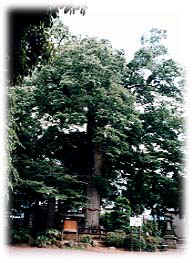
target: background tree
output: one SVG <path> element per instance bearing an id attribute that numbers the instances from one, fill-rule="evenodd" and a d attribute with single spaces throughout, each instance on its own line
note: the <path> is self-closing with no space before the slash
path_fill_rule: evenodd
<path id="1" fill-rule="evenodd" d="M 59 9 L 57 6 L 56 8 L 38 9 L 10 9 L 7 14 L 9 23 L 8 40 L 9 69 L 8 80 L 10 86 L 21 85 L 25 77 L 29 75 L 34 69 L 44 63 L 47 63 L 51 57 L 56 38 L 52 39 L 56 31 L 55 27 L 58 25 L 54 20 L 54 18 L 58 17 Z M 14 88 L 9 88 L 8 92 L 9 102 L 9 109 L 8 118 L 9 122 L 8 133 L 9 149 L 8 154 L 9 166 L 9 174 L 11 174 L 11 181 L 8 181 L 9 186 L 13 187 L 12 180 L 18 180 L 19 174 L 15 167 L 13 153 L 18 144 L 21 146 L 21 143 L 19 142 L 17 133 L 19 128 L 17 122 L 14 118 L 17 110 L 16 107 L 16 99 L 18 91 L 14 91 Z M 78 10 L 84 15 L 86 8 L 85 6 L 65 5 L 61 7 L 66 15 L 71 9 L 73 14 Z M 66 28 L 64 33 L 58 37 L 61 32 L 57 32 L 57 45 L 69 34 Z"/>
<path id="2" fill-rule="evenodd" d="M 10 204 L 10 209 L 17 209 L 17 211 L 23 211 L 24 207 L 32 208 L 33 207 L 38 207 L 39 202 L 44 203 L 48 208 L 46 219 L 47 228 L 54 226 L 54 217 L 55 203 L 56 199 L 59 200 L 65 201 L 65 205 L 69 208 L 82 206 L 83 199 L 82 192 L 82 183 L 78 181 L 75 176 L 71 177 L 67 169 L 57 160 L 55 160 L 52 154 L 48 154 L 41 146 L 43 130 L 42 126 L 38 118 L 36 104 L 34 102 L 33 88 L 24 86 L 26 87 L 16 87 L 12 88 L 12 95 L 11 100 L 13 103 L 13 91 L 14 93 L 14 110 L 11 115 L 11 117 L 17 125 L 14 129 L 17 135 L 16 140 L 17 138 L 18 143 L 13 145 L 11 142 L 9 144 L 11 148 L 9 152 L 10 153 L 11 161 L 9 176 L 10 190 L 9 188 L 11 201 Z M 48 134 L 52 130 L 48 130 L 45 136 L 47 138 L 45 143 L 48 143 L 51 138 Z M 12 131 L 11 126 L 9 131 Z M 49 152 L 52 151 L 50 147 Z"/>
<path id="3" fill-rule="evenodd" d="M 41 56 L 46 62 L 49 56 L 49 48 L 48 37 L 46 31 L 47 28 L 51 27 L 52 23 L 52 15 L 56 16 L 56 10 L 51 10 L 43 9 L 45 10 L 40 10 L 22 9 L 24 10 L 16 9 L 8 11 L 9 27 L 9 77 L 10 85 L 17 85 L 22 83 L 23 77 L 28 75 L 34 68 L 40 60 Z"/>
<path id="4" fill-rule="evenodd" d="M 60 7 L 53 7 L 41 9 L 18 9 L 20 8 L 8 10 L 9 31 L 8 40 L 9 70 L 9 74 L 8 79 L 11 86 L 21 85 L 24 77 L 29 75 L 39 63 L 46 63 L 50 57 L 50 52 L 52 49 L 49 39 L 49 29 L 52 27 L 54 18 L 58 17 L 60 8 L 64 14 L 74 14 L 78 11 L 84 16 L 86 12 L 87 6 L 83 5 L 66 4 Z"/>
<path id="5" fill-rule="evenodd" d="M 127 70 L 123 80 L 125 86 L 130 92 L 136 96 L 136 106 L 140 112 L 140 120 L 142 124 L 142 129 L 135 130 L 135 134 L 131 134 L 135 144 L 131 155 L 122 156 L 124 164 L 124 168 L 122 167 L 122 175 L 125 180 L 126 189 L 125 192 L 133 207 L 140 207 L 140 212 L 145 207 L 151 208 L 158 203 L 163 210 L 172 207 L 179 211 L 181 207 L 183 180 L 183 109 L 182 105 L 183 101 L 183 71 L 181 67 L 169 57 L 167 50 L 163 42 L 166 38 L 166 31 L 156 29 L 152 29 L 149 34 L 142 37 L 141 41 L 142 47 L 136 52 L 134 57 L 127 65 Z"/>
<path id="6" fill-rule="evenodd" d="M 8 78 L 10 86 L 21 85 L 25 77 L 29 75 L 34 69 L 44 63 L 47 63 L 51 56 L 53 49 L 54 51 L 53 42 L 57 39 L 53 39 L 56 22 L 53 20 L 58 16 L 59 8 L 31 9 L 11 9 L 8 11 L 9 31 L 9 47 L 8 51 L 9 59 L 9 74 Z M 31 102 L 27 100 L 31 96 L 28 91 L 26 92 L 16 87 L 12 88 L 9 88 L 8 93 L 9 101 L 8 124 L 8 138 L 9 144 L 8 159 L 9 163 L 8 167 L 10 176 L 8 183 L 12 190 L 19 178 L 19 173 L 16 168 L 16 147 L 24 148 L 19 140 L 19 138 L 24 129 L 20 126 L 26 126 L 26 118 L 21 120 L 18 116 L 23 117 L 19 108 L 18 105 L 23 104 L 26 102 L 28 106 L 28 119 L 30 118 L 30 114 L 33 114 L 33 111 Z M 68 33 L 67 29 L 65 29 L 64 34 L 57 38 L 58 44 L 66 37 Z M 70 5 L 72 11 L 73 7 L 82 12 L 82 8 L 86 9 L 86 7 L 79 6 L 77 7 Z M 62 7 L 64 14 L 68 13 L 69 6 L 67 5 Z M 21 93 L 25 97 L 21 97 Z M 57 36 L 60 34 L 57 31 Z M 29 109 L 29 103 L 31 108 Z M 26 97 L 26 101 L 24 102 L 25 98 Z"/>

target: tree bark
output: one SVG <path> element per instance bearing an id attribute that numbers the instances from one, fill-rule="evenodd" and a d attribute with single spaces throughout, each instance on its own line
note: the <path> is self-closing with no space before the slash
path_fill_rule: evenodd
<path id="1" fill-rule="evenodd" d="M 90 177 L 89 175 L 89 179 L 87 187 L 87 201 L 86 220 L 86 226 L 89 227 L 94 227 L 98 228 L 99 227 L 100 207 L 100 195 L 96 185 L 95 186 L 94 177 L 97 176 L 101 176 L 102 159 L 102 155 L 99 151 L 99 149 L 97 146 L 94 153 L 94 162 L 93 173 Z"/>
<path id="2" fill-rule="evenodd" d="M 55 207 L 56 201 L 55 203 L 55 198 L 49 198 L 48 201 L 47 219 L 46 222 L 46 229 L 54 228 L 55 214 Z"/>
<path id="3" fill-rule="evenodd" d="M 86 227 L 93 227 L 98 228 L 99 226 L 100 207 L 100 196 L 97 189 L 94 185 L 88 184 L 87 189 L 87 201 L 86 218 Z"/>
<path id="4" fill-rule="evenodd" d="M 87 197 L 86 218 L 86 227 L 93 227 L 97 228 L 99 227 L 100 207 L 100 196 L 99 192 L 95 183 L 95 177 L 97 176 L 101 176 L 102 159 L 102 155 L 100 151 L 99 150 L 99 145 L 96 145 L 93 141 L 96 129 L 96 125 L 94 116 L 94 112 L 93 108 L 89 108 L 88 115 L 87 133 L 88 137 L 89 145 L 90 149 L 89 162 L 89 171 L 88 178 L 87 193 Z"/>

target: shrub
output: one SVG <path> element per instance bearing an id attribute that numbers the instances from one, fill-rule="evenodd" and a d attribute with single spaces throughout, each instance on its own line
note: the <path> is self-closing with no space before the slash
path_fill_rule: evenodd
<path id="1" fill-rule="evenodd" d="M 119 232 L 114 233 L 116 232 L 111 232 L 109 233 L 108 233 L 104 240 L 105 244 L 108 246 L 112 246 L 120 248 L 123 248 L 124 246 L 125 233 L 124 232 L 118 233 Z"/>
<path id="2" fill-rule="evenodd" d="M 163 239 L 157 236 L 158 237 L 152 236 L 148 235 L 150 236 L 146 236 L 145 238 L 148 243 L 158 245 L 164 241 Z"/>
<path id="3" fill-rule="evenodd" d="M 112 232 L 108 233 L 104 240 L 105 244 L 108 246 L 113 246 L 119 248 L 124 248 L 130 250 L 137 251 L 141 250 L 148 251 L 155 251 L 157 247 L 159 247 L 164 241 L 161 237 L 157 236 L 153 236 L 142 232 L 141 235 L 138 230 L 139 229 L 131 229 L 133 230 L 131 233 L 127 234 L 124 232 Z"/>
<path id="4" fill-rule="evenodd" d="M 161 231 L 162 230 L 158 229 L 157 223 L 153 221 L 148 221 L 142 225 L 142 231 L 145 233 L 147 233 L 151 235 L 152 236 L 161 236 Z"/>
<path id="5" fill-rule="evenodd" d="M 56 229 L 50 229 L 46 231 L 45 234 L 47 237 L 55 239 L 60 239 L 61 237 L 61 232 Z"/>
<path id="6" fill-rule="evenodd" d="M 42 247 L 46 247 L 47 245 L 51 245 L 56 243 L 57 240 L 61 238 L 61 234 L 58 230 L 54 229 L 50 229 L 45 232 L 41 233 L 38 234 L 33 244 L 35 246 Z"/>
<path id="7" fill-rule="evenodd" d="M 34 245 L 38 247 L 46 247 L 47 245 L 51 245 L 53 241 L 53 240 L 47 237 L 46 235 L 42 234 L 38 236 L 37 237 L 34 242 Z"/>
<path id="8" fill-rule="evenodd" d="M 145 251 L 151 252 L 155 251 L 157 247 L 155 246 L 157 245 L 152 244 L 147 242 L 146 244 Z"/>
<path id="9" fill-rule="evenodd" d="M 146 249 L 148 251 L 153 251 L 163 243 L 164 243 L 164 239 L 160 237 L 156 236 L 146 236 L 145 238 L 147 246 Z"/>
<path id="10" fill-rule="evenodd" d="M 26 228 L 20 227 L 22 228 L 14 229 L 16 228 L 10 229 L 9 237 L 10 239 L 11 244 L 12 243 L 24 243 L 28 242 L 31 237 L 30 232 L 30 230 Z"/>
<path id="11" fill-rule="evenodd" d="M 146 246 L 146 242 L 144 237 L 143 236 L 139 236 L 139 234 L 129 234 L 131 235 L 127 235 L 124 240 L 124 248 L 129 249 L 127 250 L 139 251 L 141 248 L 141 250 L 145 250 Z"/>
<path id="12" fill-rule="evenodd" d="M 129 200 L 125 197 L 118 196 L 115 200 L 114 203 L 113 211 L 111 212 L 107 212 L 101 216 L 100 221 L 100 222 L 104 227 L 106 229 L 109 231 L 113 231 L 117 229 L 122 229 L 120 230 L 128 232 L 130 228 L 129 224 L 129 220 L 131 213 L 131 208 Z"/>
<path id="13" fill-rule="evenodd" d="M 87 235 L 86 235 L 82 237 L 81 236 L 80 242 L 85 243 L 92 244 L 93 241 L 92 240 L 91 236 Z"/>

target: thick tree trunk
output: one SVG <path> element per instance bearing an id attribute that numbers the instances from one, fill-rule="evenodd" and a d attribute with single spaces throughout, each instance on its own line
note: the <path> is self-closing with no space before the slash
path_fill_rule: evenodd
<path id="1" fill-rule="evenodd" d="M 94 152 L 94 161 L 93 174 L 90 175 L 87 187 L 87 201 L 86 220 L 86 226 L 89 227 L 99 227 L 100 207 L 100 195 L 96 186 L 94 182 L 94 177 L 97 176 L 101 176 L 102 159 L 102 155 L 99 151 L 99 149 L 97 146 Z"/>
<path id="2" fill-rule="evenodd" d="M 48 205 L 47 216 L 46 225 L 46 229 L 53 228 L 54 228 L 55 214 L 55 207 L 56 201 L 55 203 L 55 198 L 49 198 L 48 201 Z"/>
<path id="3" fill-rule="evenodd" d="M 100 196 L 99 192 L 95 183 L 95 177 L 97 176 L 101 176 L 102 159 L 102 155 L 100 151 L 99 150 L 100 146 L 93 143 L 94 135 L 95 137 L 96 125 L 94 115 L 94 109 L 90 107 L 88 111 L 88 119 L 87 132 L 90 150 L 89 161 L 89 173 L 88 178 L 87 193 L 87 197 L 86 218 L 86 227 L 99 227 L 100 207 Z"/>
<path id="4" fill-rule="evenodd" d="M 96 227 L 96 229 L 99 225 L 100 206 L 100 196 L 95 186 L 90 184 L 88 184 L 87 189 L 87 201 L 86 218 L 86 227 Z"/>

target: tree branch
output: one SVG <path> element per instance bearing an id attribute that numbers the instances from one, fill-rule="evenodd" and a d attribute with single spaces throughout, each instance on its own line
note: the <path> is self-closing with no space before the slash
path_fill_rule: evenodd
<path id="1" fill-rule="evenodd" d="M 128 86 L 130 85 L 125 86 L 127 85 L 124 86 L 129 89 L 134 88 L 143 88 L 144 86 L 153 87 L 151 88 L 155 88 L 158 86 L 156 85 L 149 85 L 145 84 L 147 85 L 136 84 L 132 85 Z"/>

